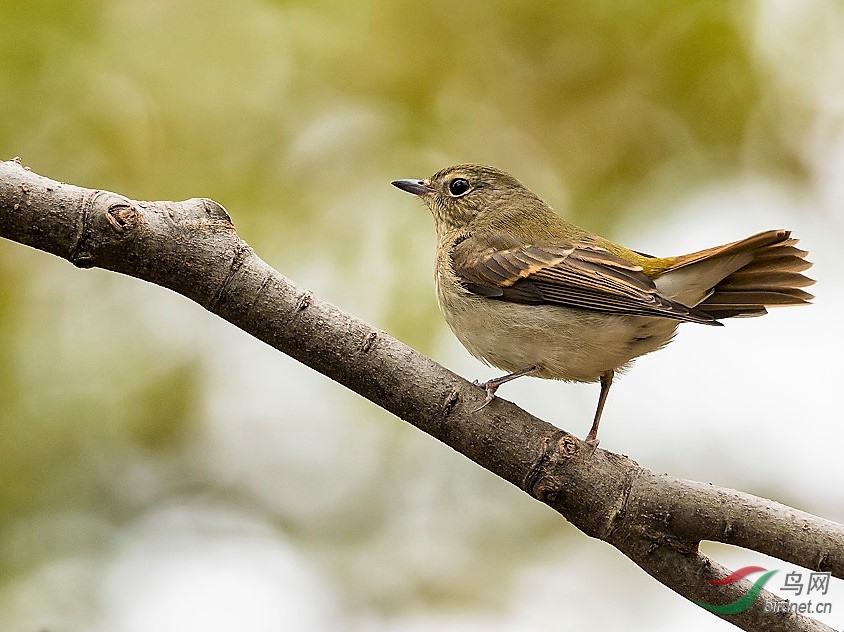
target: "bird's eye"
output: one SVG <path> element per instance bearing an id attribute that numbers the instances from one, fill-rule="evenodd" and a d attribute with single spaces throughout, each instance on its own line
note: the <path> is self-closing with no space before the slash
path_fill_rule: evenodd
<path id="1" fill-rule="evenodd" d="M 466 179 L 462 178 L 454 178 L 449 184 L 449 189 L 450 193 L 454 196 L 459 196 L 465 194 L 470 188 L 470 184 Z"/>

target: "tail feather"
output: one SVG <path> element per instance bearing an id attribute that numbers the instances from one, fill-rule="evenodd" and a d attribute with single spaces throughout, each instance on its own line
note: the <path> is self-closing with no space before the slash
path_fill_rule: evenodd
<path id="1" fill-rule="evenodd" d="M 743 318 L 761 316 L 769 313 L 764 305 L 759 305 L 743 304 L 738 306 L 726 305 L 713 305 L 707 308 L 705 312 L 718 321 L 728 318 Z"/>
<path id="2" fill-rule="evenodd" d="M 799 240 L 790 238 L 790 231 L 780 229 L 761 232 L 744 239 L 685 255 L 676 258 L 669 269 L 676 269 L 702 261 L 734 255 L 753 253 L 755 258 L 777 247 L 793 247 Z"/>
<path id="3" fill-rule="evenodd" d="M 812 285 L 814 281 L 801 274 L 791 271 L 786 271 L 773 267 L 758 268 L 752 263 L 731 275 L 718 284 L 718 289 L 731 291 L 748 290 L 763 290 L 773 286 L 789 288 L 798 288 Z M 807 265 L 812 265 L 804 261 Z"/>
<path id="4" fill-rule="evenodd" d="M 812 285 L 815 281 L 800 273 L 812 266 L 811 262 L 805 260 L 808 252 L 795 247 L 798 242 L 787 230 L 773 230 L 757 234 L 746 239 L 677 258 L 658 280 L 666 279 L 665 287 L 675 288 L 677 293 L 686 292 L 683 298 L 691 299 L 692 305 L 717 319 L 764 315 L 768 306 L 795 305 L 808 303 L 814 297 L 800 288 Z"/>
<path id="5" fill-rule="evenodd" d="M 811 267 L 811 262 L 804 260 L 809 252 L 795 247 L 798 241 L 786 231 L 768 231 L 776 234 L 782 240 L 770 242 L 760 247 L 751 247 L 752 261 L 727 276 L 714 287 L 712 294 L 698 305 L 699 309 L 717 318 L 761 315 L 767 312 L 766 307 L 804 304 L 814 299 L 813 295 L 799 288 L 811 286 L 815 281 L 800 273 Z"/>
<path id="6" fill-rule="evenodd" d="M 799 289 L 787 288 L 779 288 L 763 291 L 723 291 L 719 289 L 698 306 L 702 308 L 715 305 L 723 305 L 732 304 L 737 306 L 745 304 L 771 306 L 799 304 L 809 302 L 814 296 Z"/>

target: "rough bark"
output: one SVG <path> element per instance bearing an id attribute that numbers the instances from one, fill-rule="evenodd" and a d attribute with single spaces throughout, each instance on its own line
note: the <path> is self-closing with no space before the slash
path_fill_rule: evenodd
<path id="1" fill-rule="evenodd" d="M 68 185 L 34 174 L 15 160 L 0 163 L 0 236 L 57 255 L 82 268 L 99 267 L 152 282 L 182 294 L 259 339 L 352 390 L 437 439 L 559 512 L 586 534 L 612 544 L 654 578 L 689 599 L 712 604 L 729 603 L 743 596 L 753 584 L 747 579 L 727 586 L 712 586 L 704 580 L 724 578 L 730 572 L 699 552 L 698 543 L 705 539 L 736 545 L 844 579 L 844 526 L 774 502 L 737 491 L 651 472 L 624 456 L 589 447 L 580 440 L 499 398 L 477 413 L 485 392 L 379 330 L 298 287 L 263 261 L 238 236 L 224 207 L 211 200 L 196 198 L 180 202 L 140 202 L 112 193 Z M 831 630 L 826 626 L 802 615 L 764 613 L 764 599 L 782 601 L 764 590 L 749 609 L 734 615 L 717 615 L 745 630 Z"/>

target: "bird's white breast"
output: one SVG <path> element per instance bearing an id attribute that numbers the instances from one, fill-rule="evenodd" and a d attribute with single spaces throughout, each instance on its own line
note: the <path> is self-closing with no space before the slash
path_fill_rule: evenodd
<path id="1" fill-rule="evenodd" d="M 450 260 L 446 257 L 439 259 L 435 273 L 439 306 L 448 324 L 456 336 L 472 355 L 506 372 L 513 372 L 533 366 L 539 367 L 534 375 L 545 378 L 584 382 L 597 381 L 605 371 L 621 369 L 634 358 L 660 348 L 669 342 L 677 327 L 677 321 L 659 318 L 620 316 L 588 310 L 574 309 L 552 305 L 527 305 L 486 298 L 468 292 L 459 282 L 451 267 Z"/>

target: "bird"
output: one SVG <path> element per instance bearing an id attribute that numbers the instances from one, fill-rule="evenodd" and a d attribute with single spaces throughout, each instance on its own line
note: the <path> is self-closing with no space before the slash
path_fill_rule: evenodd
<path id="1" fill-rule="evenodd" d="M 802 289 L 815 281 L 801 274 L 812 265 L 787 229 L 768 230 L 737 241 L 680 256 L 656 257 L 618 245 L 562 218 L 551 207 L 514 177 L 494 167 L 478 164 L 459 164 L 442 169 L 426 179 L 398 179 L 390 184 L 421 199 L 432 213 L 436 228 L 435 282 L 439 307 L 453 334 L 473 356 L 507 374 L 481 383 L 487 394 L 479 410 L 491 402 L 500 386 L 521 376 L 600 384 L 598 403 L 585 443 L 598 446 L 598 429 L 614 375 L 625 370 L 635 358 L 662 348 L 672 340 L 681 322 L 720 326 L 723 319 L 764 315 L 767 307 L 805 304 L 815 297 Z"/>

